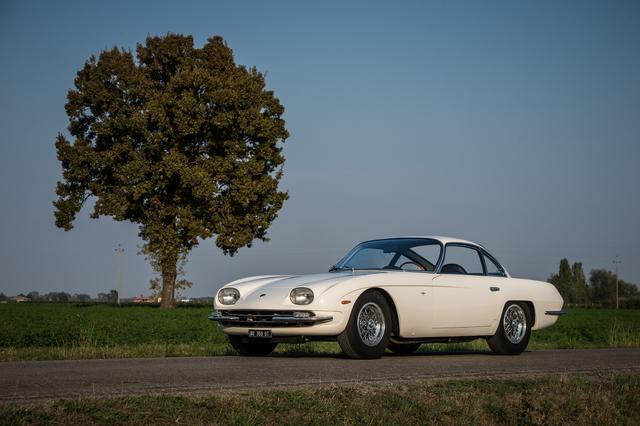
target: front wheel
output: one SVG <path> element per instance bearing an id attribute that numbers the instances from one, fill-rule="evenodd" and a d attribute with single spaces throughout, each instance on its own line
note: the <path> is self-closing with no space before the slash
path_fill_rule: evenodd
<path id="1" fill-rule="evenodd" d="M 381 357 L 389 342 L 391 327 L 391 312 L 385 297 L 377 291 L 368 291 L 361 295 L 355 303 L 345 330 L 338 337 L 338 342 L 343 352 L 349 357 L 359 359 L 373 359 Z"/>
<path id="2" fill-rule="evenodd" d="M 265 356 L 271 353 L 276 347 L 278 343 L 262 342 L 242 342 L 242 336 L 232 335 L 228 336 L 231 345 L 240 355 L 247 356 Z"/>
<path id="3" fill-rule="evenodd" d="M 526 303 L 518 302 L 510 302 L 506 304 L 502 314 L 500 323 L 495 335 L 487 339 L 489 346 L 496 354 L 505 355 L 518 355 L 526 349 L 530 338 L 532 323 L 529 307 Z"/>

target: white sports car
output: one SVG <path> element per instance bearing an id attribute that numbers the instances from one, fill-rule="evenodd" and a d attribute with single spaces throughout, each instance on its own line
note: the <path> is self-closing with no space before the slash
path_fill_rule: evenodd
<path id="1" fill-rule="evenodd" d="M 228 336 L 232 346 L 242 355 L 258 356 L 270 354 L 279 342 L 297 343 L 315 340 L 337 340 L 344 353 L 353 358 L 379 358 L 387 348 L 396 353 L 412 353 L 424 342 L 461 342 L 484 338 L 495 353 L 516 355 L 526 349 L 531 331 L 551 326 L 563 312 L 563 299 L 553 285 L 545 282 L 513 278 L 484 247 L 468 241 L 445 237 L 403 237 L 366 241 L 356 246 L 326 273 L 296 276 L 288 275 L 250 277 L 231 282 L 218 291 L 211 320 L 216 321 Z"/>

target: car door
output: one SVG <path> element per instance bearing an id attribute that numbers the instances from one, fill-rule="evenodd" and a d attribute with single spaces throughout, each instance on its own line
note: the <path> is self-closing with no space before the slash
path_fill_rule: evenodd
<path id="1" fill-rule="evenodd" d="M 486 270 L 481 252 L 477 247 L 464 244 L 450 243 L 445 246 L 444 260 L 438 274 L 433 279 L 433 284 L 435 303 L 434 317 L 432 321 L 432 336 L 481 336 L 491 332 L 498 318 L 496 306 L 500 304 L 499 291 L 499 285 L 495 283 L 496 277 L 486 275 Z"/>

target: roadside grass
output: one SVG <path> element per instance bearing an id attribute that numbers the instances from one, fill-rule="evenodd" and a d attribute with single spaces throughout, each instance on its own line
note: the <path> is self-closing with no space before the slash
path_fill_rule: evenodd
<path id="1" fill-rule="evenodd" d="M 0 304 L 0 361 L 148 357 L 213 356 L 234 354 L 223 333 L 207 317 L 211 312 L 211 306 L 184 306 L 171 310 L 163 310 L 153 306 L 138 306 L 84 305 L 35 303 L 31 304 Z M 640 347 L 640 310 L 570 309 L 568 315 L 564 316 L 551 328 L 533 332 L 528 349 L 596 348 L 617 347 Z M 336 342 L 315 342 L 302 345 L 279 345 L 275 353 L 288 356 L 331 355 L 339 354 L 340 350 Z M 441 352 L 490 351 L 484 339 L 467 343 L 422 345 L 419 352 Z"/>
<path id="2" fill-rule="evenodd" d="M 390 383 L 367 383 L 351 386 L 292 390 L 218 394 L 206 396 L 146 396 L 97 399 L 63 400 L 26 406 L 8 405 L 0 406 L 0 425 L 45 424 L 83 425 L 88 424 L 187 424 L 281 425 L 392 424 L 548 424 L 552 425 L 577 424 L 636 424 L 640 414 L 640 373 L 598 376 L 547 376 L 535 378 L 466 380 L 458 380 L 404 384 Z"/>

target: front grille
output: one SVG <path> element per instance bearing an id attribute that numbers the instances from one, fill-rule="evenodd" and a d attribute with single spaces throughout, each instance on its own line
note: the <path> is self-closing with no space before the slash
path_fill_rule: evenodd
<path id="1" fill-rule="evenodd" d="M 309 311 L 285 311 L 263 310 L 224 310 L 218 312 L 221 317 L 232 317 L 235 319 L 225 320 L 220 320 L 220 324 L 224 326 L 251 327 L 259 327 L 263 326 L 274 327 L 301 327 L 310 326 L 317 322 L 314 320 L 315 314 Z M 309 316 L 294 319 L 295 314 L 300 315 L 304 313 Z"/>

